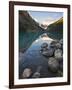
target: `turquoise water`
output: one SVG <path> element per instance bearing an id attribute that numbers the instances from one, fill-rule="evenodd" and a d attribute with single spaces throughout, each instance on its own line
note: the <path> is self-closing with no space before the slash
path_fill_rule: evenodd
<path id="1" fill-rule="evenodd" d="M 42 68 L 40 72 L 41 76 L 40 74 L 40 78 L 50 77 L 60 77 L 60 75 L 58 76 L 58 73 L 54 73 L 49 70 L 48 67 L 48 58 L 44 57 L 41 53 L 40 50 L 41 50 L 41 46 L 43 43 L 47 43 L 48 44 L 48 48 L 50 48 L 50 44 L 52 40 L 51 38 L 47 37 L 40 37 L 38 38 L 34 41 L 33 41 L 31 45 L 26 51 L 27 52 L 21 53 L 20 51 L 19 55 L 20 53 L 19 62 L 19 79 L 22 79 L 22 77 L 21 77 L 23 72 L 25 68 L 31 68 L 33 73 L 35 73 L 37 69 L 37 67 L 41 66 Z M 28 77 L 31 78 L 33 77 Z"/>
<path id="2" fill-rule="evenodd" d="M 20 50 L 22 48 L 28 48 L 32 43 L 32 42 L 38 38 L 38 36 L 42 34 L 42 32 L 26 32 L 22 31 L 20 32 L 19 33 L 19 46 Z"/>
<path id="3" fill-rule="evenodd" d="M 35 41 L 40 35 L 44 33 L 45 32 L 40 31 L 34 32 L 28 32 L 20 31 L 19 34 L 19 49 L 22 49 L 27 50 L 29 48 L 33 41 Z M 55 33 L 48 33 L 47 31 L 47 34 L 50 38 L 59 40 L 64 37 L 61 35 L 63 34 Z"/>
<path id="4" fill-rule="evenodd" d="M 63 38 L 63 34 L 54 32 L 50 33 L 47 33 L 50 38 L 59 40 Z"/>
<path id="5" fill-rule="evenodd" d="M 32 37 L 33 37 L 35 33 L 30 33 L 24 32 L 20 32 L 19 35 L 19 48 L 26 48 L 26 45 L 27 47 L 30 42 L 31 40 L 32 42 Z"/>

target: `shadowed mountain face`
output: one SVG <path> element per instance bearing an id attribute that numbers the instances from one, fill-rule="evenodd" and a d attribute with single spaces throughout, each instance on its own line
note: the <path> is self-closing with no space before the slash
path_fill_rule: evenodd
<path id="1" fill-rule="evenodd" d="M 27 11 L 19 11 L 19 49 L 22 50 L 20 49 L 25 50 L 32 44 L 32 43 L 35 39 L 36 40 L 37 37 L 38 39 L 39 35 L 41 35 L 44 31 L 45 30 L 41 28 L 37 22 L 35 22 L 35 20 L 31 17 Z"/>
<path id="2" fill-rule="evenodd" d="M 32 18 L 27 11 L 22 12 L 24 11 L 19 11 L 19 31 L 24 31 L 28 32 L 28 31 L 32 32 L 36 32 L 41 30 L 42 32 L 42 29 L 37 22 L 33 21 L 35 20 L 33 19 Z"/>
<path id="3" fill-rule="evenodd" d="M 63 38 L 63 17 L 61 18 L 57 21 L 52 24 L 49 25 L 47 29 L 48 32 L 50 37 L 54 39 L 59 39 Z"/>

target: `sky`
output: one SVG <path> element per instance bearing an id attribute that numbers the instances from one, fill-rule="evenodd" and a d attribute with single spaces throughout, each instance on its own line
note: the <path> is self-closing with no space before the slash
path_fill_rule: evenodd
<path id="1" fill-rule="evenodd" d="M 61 12 L 50 12 L 46 11 L 48 12 L 44 11 L 28 11 L 31 17 L 39 23 L 42 24 L 47 24 L 48 25 L 61 18 L 62 16 L 63 18 L 63 13 Z"/>

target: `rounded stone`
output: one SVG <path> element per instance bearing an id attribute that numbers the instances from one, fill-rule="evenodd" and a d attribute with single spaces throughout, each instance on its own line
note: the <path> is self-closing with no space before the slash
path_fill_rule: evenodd
<path id="1" fill-rule="evenodd" d="M 49 69 L 53 72 L 57 72 L 59 67 L 59 63 L 55 58 L 51 57 L 50 57 L 48 61 L 48 65 Z"/>
<path id="2" fill-rule="evenodd" d="M 22 74 L 22 78 L 27 78 L 31 76 L 32 72 L 33 71 L 29 68 L 28 68 L 24 69 L 24 70 Z"/>
<path id="3" fill-rule="evenodd" d="M 45 51 L 49 48 L 41 48 L 40 51 L 41 52 Z"/>
<path id="4" fill-rule="evenodd" d="M 38 66 L 36 71 L 33 75 L 32 78 L 39 78 L 40 76 L 40 71 L 42 68 L 42 66 Z"/>
<path id="5" fill-rule="evenodd" d="M 50 48 L 51 49 L 48 49 L 42 52 L 42 55 L 45 56 L 49 57 L 54 55 L 54 49 Z"/>
<path id="6" fill-rule="evenodd" d="M 33 78 L 39 78 L 40 77 L 40 73 L 39 72 L 35 72 L 32 77 Z"/>
<path id="7" fill-rule="evenodd" d="M 57 48 L 61 48 L 62 47 L 60 43 L 56 43 L 55 47 Z"/>
<path id="8" fill-rule="evenodd" d="M 48 46 L 48 44 L 47 43 L 43 43 L 41 46 L 41 48 L 47 48 Z"/>
<path id="9" fill-rule="evenodd" d="M 53 41 L 50 43 L 50 47 L 54 48 L 58 42 L 59 41 Z"/>
<path id="10" fill-rule="evenodd" d="M 55 58 L 61 60 L 63 59 L 63 54 L 61 49 L 56 49 L 54 53 Z"/>

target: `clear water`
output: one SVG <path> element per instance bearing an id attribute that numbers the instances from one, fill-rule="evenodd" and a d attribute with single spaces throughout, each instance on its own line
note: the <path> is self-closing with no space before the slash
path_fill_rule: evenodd
<path id="1" fill-rule="evenodd" d="M 48 37 L 40 37 L 36 39 L 26 51 L 27 52 L 23 53 L 20 52 L 19 68 L 19 78 L 21 78 L 22 73 L 25 68 L 31 68 L 33 73 L 35 73 L 35 72 L 37 68 L 37 67 L 41 66 L 42 67 L 41 72 L 40 70 L 41 76 L 39 77 L 43 78 L 48 77 L 56 77 L 57 75 L 57 73 L 53 73 L 48 70 L 48 58 L 44 57 L 40 52 L 41 47 L 42 43 L 46 43 L 44 42 L 48 43 L 48 47 L 49 47 L 52 40 L 54 40 Z"/>
<path id="2" fill-rule="evenodd" d="M 42 32 L 26 32 L 23 31 L 19 32 L 19 48 L 27 48 L 31 45 L 33 41 L 37 39 L 39 36 L 40 34 L 41 36 Z"/>

